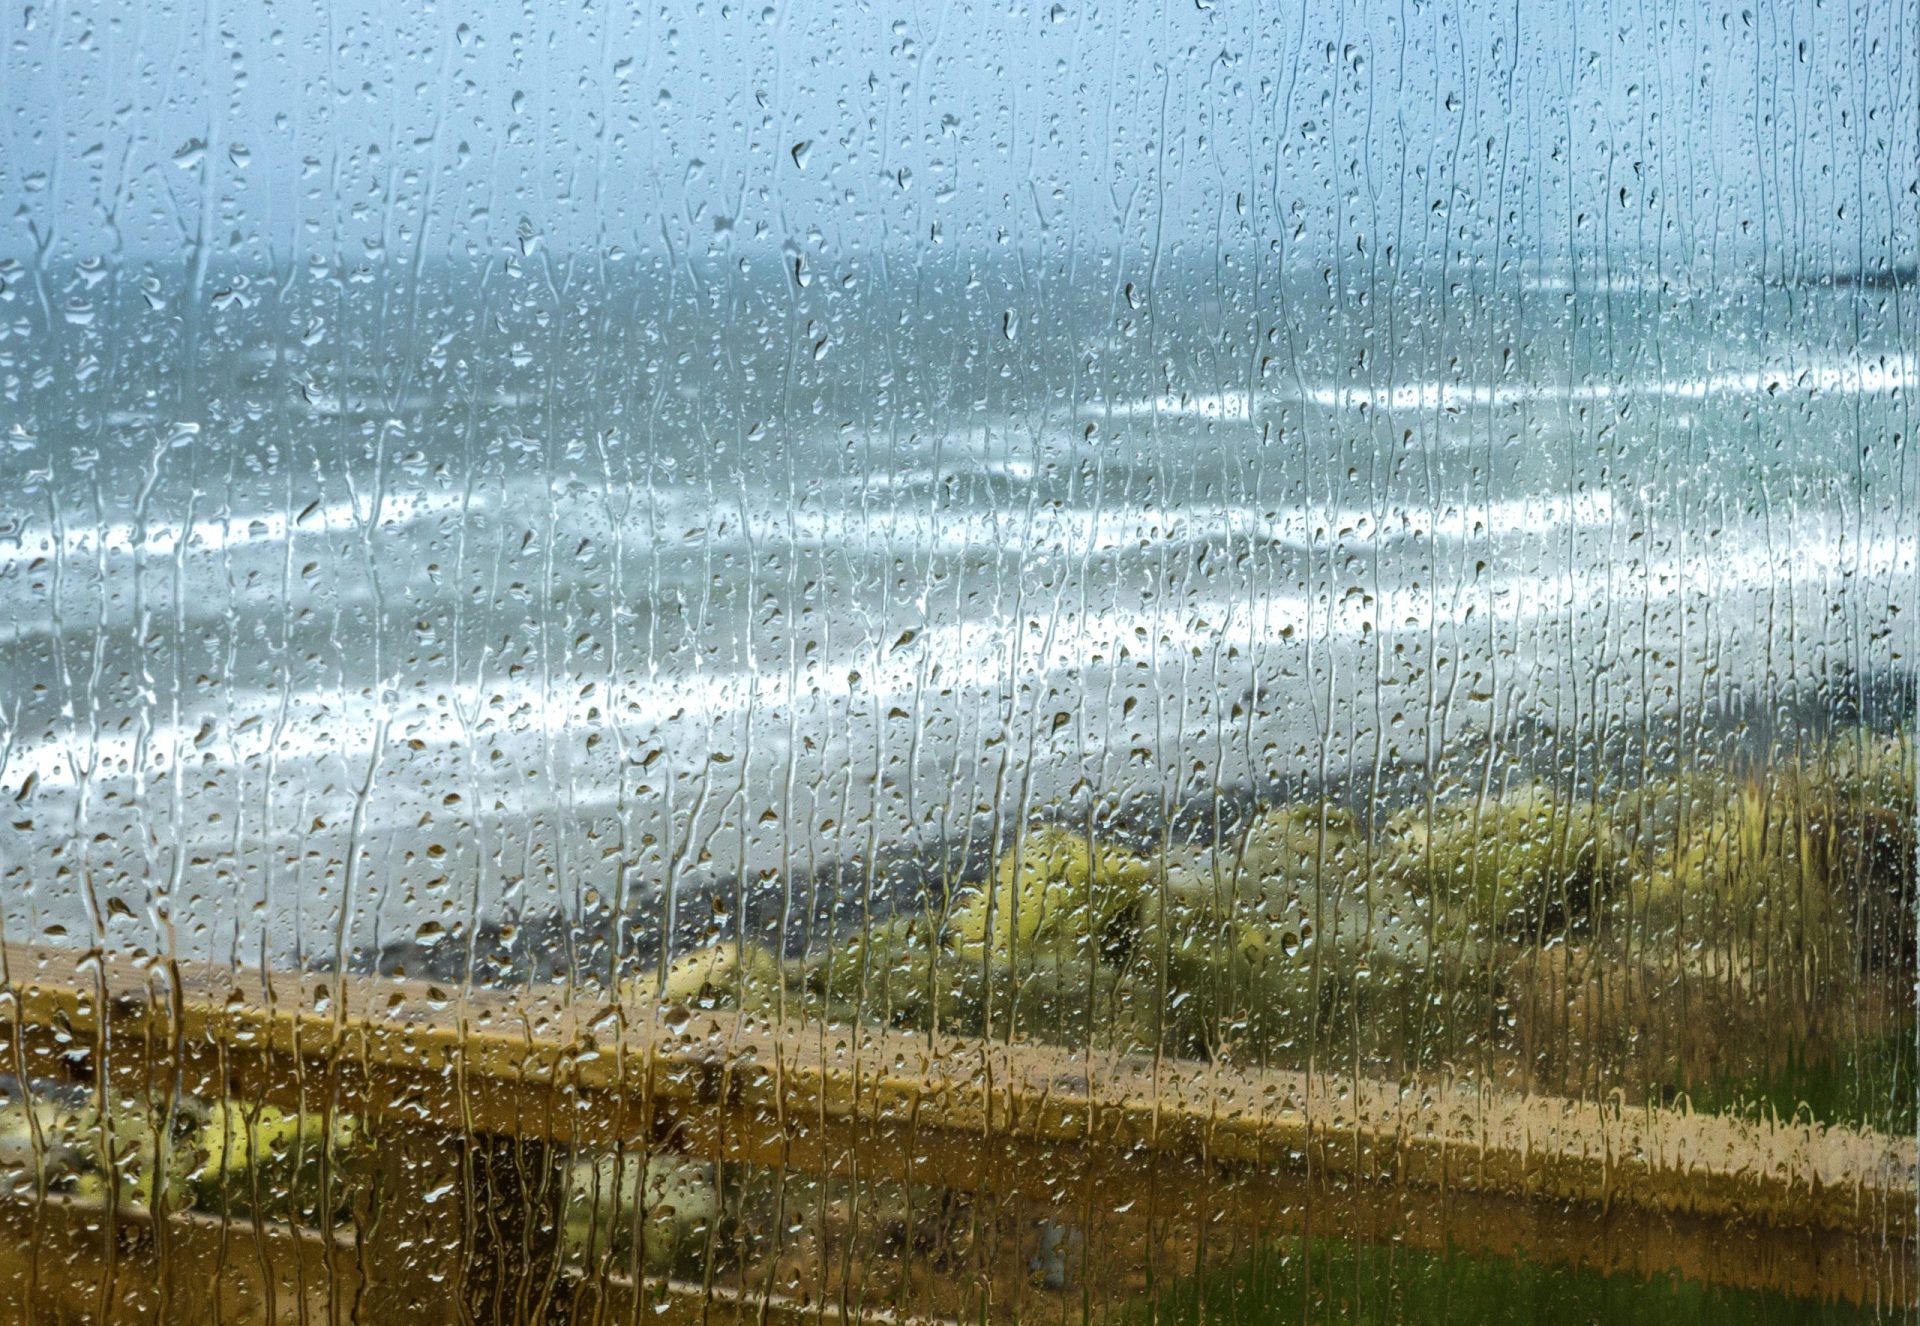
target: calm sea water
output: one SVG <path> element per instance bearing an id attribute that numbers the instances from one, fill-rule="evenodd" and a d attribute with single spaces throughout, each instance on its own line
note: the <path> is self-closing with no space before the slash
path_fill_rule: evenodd
<path id="1" fill-rule="evenodd" d="M 1210 268 L 1147 291 L 1107 273 L 929 272 L 854 278 L 776 268 L 631 280 L 535 264 L 399 277 L 314 271 L 216 282 L 204 303 L 164 297 L 162 281 L 15 273 L 0 356 L 0 772 L 6 936 L 252 962 L 325 964 L 399 942 L 430 948 L 486 919 L 622 917 L 636 959 L 748 914 L 793 947 L 824 907 L 883 907 L 904 882 L 956 873 L 1027 815 L 1099 812 L 1134 826 L 1205 826 L 1209 805 L 1331 789 L 1366 806 L 1542 775 L 1587 786 L 1644 766 L 1722 760 L 1830 721 L 1894 722 L 1911 675 L 1916 596 L 1913 291 L 1541 274 L 1321 273 L 1266 291 Z"/>

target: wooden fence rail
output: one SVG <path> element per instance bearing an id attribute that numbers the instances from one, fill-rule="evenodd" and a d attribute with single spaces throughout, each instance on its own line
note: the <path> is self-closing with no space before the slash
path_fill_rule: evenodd
<path id="1" fill-rule="evenodd" d="M 3 1216 L 29 1242 L 0 1260 L 0 1310 L 18 1320 L 152 1319 L 164 1302 L 166 1320 L 578 1320 L 960 1316 L 1078 1319 L 1119 1309 L 1152 1273 L 1193 1266 L 1199 1249 L 1305 1234 L 1494 1253 L 1642 1276 L 1669 1272 L 1708 1283 L 1901 1308 L 1916 1301 L 1915 1139 L 1796 1123 L 1547 1098 L 1442 1083 L 1398 1084 L 1070 1052 L 837 1025 L 564 998 L 554 989 L 452 991 L 421 982 L 157 964 L 9 946 L 0 975 L 0 1072 L 118 1092 L 188 1091 L 356 1115 L 378 1141 L 381 1200 L 358 1211 L 353 1234 L 326 1235 L 184 1212 L 98 1211 L 55 1198 L 12 1198 Z M 667 1149 L 722 1164 L 970 1196 L 1016 1233 L 884 1277 L 848 1263 L 787 1285 L 772 1276 L 657 1289 L 616 1275 L 570 1276 L 556 1266 L 555 1160 L 581 1148 Z M 1042 1228 L 1070 1252 L 1071 1276 L 1041 1275 L 1018 1231 Z"/>

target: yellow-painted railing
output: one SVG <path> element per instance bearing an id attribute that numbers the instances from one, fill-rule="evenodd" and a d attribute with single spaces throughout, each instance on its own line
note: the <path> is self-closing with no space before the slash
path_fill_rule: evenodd
<path id="1" fill-rule="evenodd" d="M 395 979 L 279 975 L 98 958 L 13 946 L 5 951 L 0 1068 L 23 1081 L 65 1080 L 103 1092 L 198 1092 L 362 1118 L 380 1161 L 346 1234 L 22 1193 L 5 1204 L 18 1249 L 0 1258 L 0 1302 L 9 1318 L 47 1320 L 650 1320 L 662 1315 L 1079 1318 L 1118 1309 L 1144 1286 L 1221 1248 L 1297 1233 L 1496 1253 L 1629 1275 L 1672 1273 L 1703 1282 L 1890 1306 L 1915 1302 L 1916 1150 L 1914 1139 L 1805 1124 L 1548 1098 L 1431 1082 L 1406 1085 L 1064 1051 L 738 1014 L 564 998 L 556 989 L 455 990 Z M 724 1164 L 963 1196 L 983 1211 L 962 1256 L 903 1256 L 884 1274 L 841 1246 L 813 1245 L 805 1274 L 738 1267 L 698 1285 L 651 1286 L 614 1271 L 583 1275 L 558 1265 L 554 1158 L 581 1148 L 670 1150 Z M 1072 1265 L 1065 1280 L 1035 1272 L 1034 1229 Z"/>

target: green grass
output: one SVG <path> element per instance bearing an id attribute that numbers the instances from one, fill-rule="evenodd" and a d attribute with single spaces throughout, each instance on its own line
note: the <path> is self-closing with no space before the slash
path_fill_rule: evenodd
<path id="1" fill-rule="evenodd" d="M 1327 1240 L 1291 1240 L 1247 1259 L 1167 1287 L 1131 1315 L 1136 1326 L 1267 1326 L 1343 1323 L 1368 1326 L 1408 1323 L 1456 1323 L 1466 1326 L 1602 1323 L 1657 1326 L 1673 1323 L 1736 1323 L 1740 1326 L 1806 1326 L 1890 1319 L 1848 1305 L 1807 1302 L 1767 1294 L 1711 1288 L 1670 1278 L 1606 1277 L 1596 1273 L 1458 1253 L 1444 1256 L 1379 1245 L 1357 1245 Z"/>
<path id="2" fill-rule="evenodd" d="M 1873 1036 L 1843 1055 L 1811 1057 L 1789 1043 L 1785 1066 L 1767 1080 L 1701 1084 L 1688 1094 L 1696 1111 L 1772 1114 L 1784 1120 L 1797 1117 L 1831 1125 L 1868 1128 L 1887 1133 L 1911 1135 L 1916 1132 L 1916 1071 L 1920 1071 L 1914 1029 L 1910 1028 Z"/>

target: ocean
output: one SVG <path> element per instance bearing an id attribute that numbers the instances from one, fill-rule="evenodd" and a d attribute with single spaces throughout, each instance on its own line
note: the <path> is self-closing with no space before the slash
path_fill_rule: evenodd
<path id="1" fill-rule="evenodd" d="M 1663 768 L 1738 763 L 1842 723 L 1889 727 L 1911 718 L 1920 539 L 1913 437 L 1919 355 L 1912 284 L 1496 266 L 1406 270 L 1375 260 L 1276 278 L 1256 263 L 1052 266 L 950 255 L 822 272 L 794 259 L 643 271 L 537 253 L 461 267 L 215 271 L 199 286 L 136 266 L 6 271 L 0 317 L 0 783 L 4 938 L 257 965 L 364 966 L 404 950 L 474 979 L 602 973 L 746 927 L 789 952 L 974 873 L 1018 824 L 1060 817 L 1143 838 L 1205 838 L 1253 802 L 1333 796 L 1371 816 L 1423 797 L 1472 796 L 1534 780 L 1591 789 Z M 507 955 L 487 966 L 446 957 L 484 942 Z"/>

